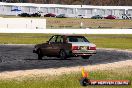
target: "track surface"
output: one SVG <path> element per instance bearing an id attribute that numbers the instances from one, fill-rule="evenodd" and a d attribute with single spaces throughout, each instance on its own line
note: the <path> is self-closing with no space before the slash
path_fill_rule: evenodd
<path id="1" fill-rule="evenodd" d="M 53 68 L 68 67 L 82 66 L 93 65 L 111 63 L 115 62 L 128 60 L 132 60 L 132 51 L 126 51 L 110 49 L 99 49 L 97 50 L 97 54 L 91 57 L 90 60 L 85 60 L 80 58 L 82 57 L 76 57 L 70 58 L 66 60 L 60 60 L 59 58 L 53 57 L 44 57 L 43 60 L 37 60 L 37 55 L 33 53 L 32 52 L 34 45 L 0 45 L 0 72 L 9 71 L 25 70 L 40 69 L 46 69 Z"/>

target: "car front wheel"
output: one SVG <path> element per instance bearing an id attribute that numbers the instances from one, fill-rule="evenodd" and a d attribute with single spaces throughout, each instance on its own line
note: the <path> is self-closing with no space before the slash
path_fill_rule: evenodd
<path id="1" fill-rule="evenodd" d="M 84 59 L 89 59 L 91 57 L 89 56 L 80 56 Z"/>
<path id="2" fill-rule="evenodd" d="M 59 54 L 61 55 L 59 55 L 61 59 L 66 59 L 67 56 L 65 51 L 63 50 L 61 50 Z"/>

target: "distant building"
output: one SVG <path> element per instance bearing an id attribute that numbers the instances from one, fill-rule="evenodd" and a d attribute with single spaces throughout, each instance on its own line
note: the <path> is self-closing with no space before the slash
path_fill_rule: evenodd
<path id="1" fill-rule="evenodd" d="M 120 18 L 121 18 L 122 14 L 128 14 L 132 15 L 132 6 L 98 6 L 82 5 L 64 5 L 58 4 L 60 5 L 56 4 L 41 4 L 25 3 L 2 3 L 1 1 L 0 6 L 0 15 L 14 15 L 21 13 L 34 13 L 39 11 L 44 13 L 41 13 L 42 17 L 45 14 L 49 13 L 53 13 L 57 15 L 60 14 L 66 14 L 70 17 L 76 17 L 78 15 L 84 15 L 88 17 L 89 18 L 95 15 L 101 15 L 103 16 L 114 15 Z M 17 7 L 22 11 L 16 12 L 11 10 L 15 7 Z"/>

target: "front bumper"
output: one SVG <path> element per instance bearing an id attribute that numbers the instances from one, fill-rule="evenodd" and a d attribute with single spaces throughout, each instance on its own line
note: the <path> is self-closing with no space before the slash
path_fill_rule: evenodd
<path id="1" fill-rule="evenodd" d="M 33 53 L 36 53 L 35 49 L 34 51 L 33 49 Z"/>
<path id="2" fill-rule="evenodd" d="M 33 53 L 37 53 L 37 49 L 35 47 L 33 50 Z"/>

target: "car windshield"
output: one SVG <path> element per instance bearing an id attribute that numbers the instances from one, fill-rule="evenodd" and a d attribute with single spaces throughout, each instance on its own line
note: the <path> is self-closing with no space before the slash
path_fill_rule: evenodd
<path id="1" fill-rule="evenodd" d="M 67 39 L 68 42 L 90 42 L 83 36 L 68 36 Z"/>

